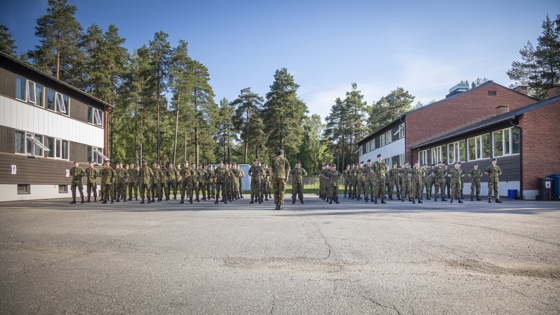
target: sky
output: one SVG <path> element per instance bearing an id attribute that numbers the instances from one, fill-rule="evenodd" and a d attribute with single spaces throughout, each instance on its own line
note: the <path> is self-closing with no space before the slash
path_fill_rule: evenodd
<path id="1" fill-rule="evenodd" d="M 451 87 L 463 80 L 473 81 L 479 78 L 486 78 L 507 87 L 513 83 L 506 74 L 512 62 L 520 60 L 519 50 L 530 41 L 535 47 L 542 32 L 542 24 L 547 15 L 553 20 L 560 14 L 560 0 L 519 1 L 515 0 L 425 1 L 410 1 L 346 0 L 342 1 L 290 0 L 277 1 L 193 0 L 172 1 L 126 0 L 68 0 L 69 4 L 77 6 L 76 18 L 85 30 L 94 23 L 106 30 L 111 23 L 118 27 L 120 36 L 126 39 L 124 46 L 131 52 L 152 40 L 156 32 L 165 31 L 173 48 L 181 38 L 189 43 L 189 55 L 207 67 L 217 103 L 223 98 L 232 101 L 238 97 L 241 90 L 248 87 L 263 97 L 270 91 L 275 71 L 285 67 L 299 85 L 298 96 L 307 104 L 310 114 L 319 114 L 324 120 L 338 96 L 343 99 L 354 82 L 369 106 L 398 87 L 402 87 L 415 97 L 413 105 L 443 99 Z M 46 14 L 47 0 L 0 1 L 0 23 L 8 26 L 20 54 L 40 44 L 34 34 L 37 19 Z"/>

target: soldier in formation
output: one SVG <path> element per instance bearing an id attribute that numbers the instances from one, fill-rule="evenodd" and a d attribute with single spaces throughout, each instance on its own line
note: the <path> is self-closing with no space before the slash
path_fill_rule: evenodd
<path id="1" fill-rule="evenodd" d="M 94 166 L 94 162 L 90 160 L 89 165 L 89 166 L 85 171 L 87 190 L 87 202 L 91 201 L 90 197 L 93 192 L 94 203 L 95 202 L 97 201 L 97 186 L 96 179 L 99 175 L 97 170 Z"/>
<path id="2" fill-rule="evenodd" d="M 116 202 L 120 202 L 121 198 L 125 203 L 126 201 L 126 191 L 127 187 L 128 173 L 124 167 L 122 162 L 118 162 L 116 172 L 117 176 L 116 187 Z"/>
<path id="3" fill-rule="evenodd" d="M 472 170 L 470 171 L 469 171 L 468 175 L 471 179 L 471 188 L 470 199 L 472 202 L 476 196 L 476 198 L 477 202 L 481 200 L 479 196 L 480 192 L 480 183 L 482 175 L 482 171 L 478 168 L 478 163 L 475 163 Z"/>
<path id="4" fill-rule="evenodd" d="M 126 166 L 126 167 L 128 174 L 128 201 L 131 201 L 133 196 L 137 202 L 138 198 L 138 178 L 139 166 L 135 166 L 134 162 Z"/>
<path id="5" fill-rule="evenodd" d="M 374 204 L 378 204 L 377 203 L 378 198 L 381 199 L 381 203 L 385 205 L 385 195 L 386 181 L 387 165 L 383 162 L 382 155 L 378 153 L 377 157 L 377 161 L 374 163 L 372 168 L 373 172 L 373 191 L 372 196 Z"/>
<path id="6" fill-rule="evenodd" d="M 293 170 L 292 168 L 291 174 L 292 180 L 292 204 L 295 204 L 296 200 L 296 195 L 300 201 L 301 204 L 304 204 L 303 197 L 303 178 L 308 175 L 307 174 L 306 170 L 303 168 L 301 168 L 301 162 L 297 161 L 295 166 Z M 346 198 L 346 193 L 345 196 Z"/>
<path id="7" fill-rule="evenodd" d="M 101 171 L 100 171 L 102 190 L 103 195 L 102 198 L 103 199 L 102 203 L 107 204 L 110 198 L 110 203 L 114 203 L 113 194 L 114 181 L 116 178 L 116 172 L 110 165 L 110 160 L 105 160 Z"/>
<path id="8" fill-rule="evenodd" d="M 461 168 L 461 163 L 459 162 L 455 162 L 454 164 L 454 168 L 449 171 L 448 177 L 450 178 L 451 192 L 450 203 L 453 203 L 454 198 L 458 200 L 458 203 L 464 203 L 461 199 L 462 181 L 462 177 L 464 176 L 463 172 Z"/>
<path id="9" fill-rule="evenodd" d="M 148 165 L 147 161 L 143 161 L 142 166 L 138 173 L 138 183 L 140 191 L 141 204 L 145 204 L 145 198 L 146 196 L 148 205 L 151 201 L 151 195 L 152 179 L 154 175 L 153 171 Z"/>
<path id="10" fill-rule="evenodd" d="M 274 189 L 274 201 L 276 206 L 275 210 L 281 210 L 284 202 L 285 186 L 286 183 L 289 178 L 290 172 L 291 170 L 289 162 L 284 156 L 284 151 L 280 149 L 277 156 L 271 160 L 271 167 L 269 170 L 269 176 L 273 181 L 272 185 Z"/>
<path id="11" fill-rule="evenodd" d="M 84 203 L 83 187 L 82 178 L 85 174 L 85 173 L 84 169 L 79 166 L 79 162 L 75 161 L 74 160 L 74 165 L 70 170 L 71 184 L 72 200 L 69 204 L 76 204 L 76 188 L 78 188 L 80 195 L 81 199 L 81 203 Z"/>
<path id="12" fill-rule="evenodd" d="M 396 193 L 397 199 L 398 200 L 402 199 L 400 197 L 401 192 L 400 188 L 399 171 L 398 165 L 396 161 L 395 163 L 394 161 L 392 169 L 388 171 L 388 175 L 387 177 L 389 185 L 388 193 L 389 195 L 389 199 L 393 201 L 393 194 Z"/>

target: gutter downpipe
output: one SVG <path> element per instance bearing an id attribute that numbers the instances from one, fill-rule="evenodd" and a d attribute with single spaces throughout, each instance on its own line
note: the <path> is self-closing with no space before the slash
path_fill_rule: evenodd
<path id="1" fill-rule="evenodd" d="M 510 119 L 509 124 L 514 128 L 515 128 L 519 129 L 519 133 L 520 157 L 520 194 L 519 196 L 520 200 L 524 200 L 523 185 L 523 174 L 524 176 L 523 169 L 523 135 L 522 128 L 518 125 L 520 124 L 514 124 L 513 121 L 516 118 L 518 118 L 518 116 L 513 117 L 515 118 Z"/>

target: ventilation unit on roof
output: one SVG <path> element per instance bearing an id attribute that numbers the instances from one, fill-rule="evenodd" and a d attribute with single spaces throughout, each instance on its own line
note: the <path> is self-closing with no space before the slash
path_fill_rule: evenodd
<path id="1" fill-rule="evenodd" d="M 469 90 L 469 85 L 466 83 L 460 83 L 456 85 L 449 89 L 449 93 L 450 94 L 446 95 L 446 98 L 462 93 Z"/>

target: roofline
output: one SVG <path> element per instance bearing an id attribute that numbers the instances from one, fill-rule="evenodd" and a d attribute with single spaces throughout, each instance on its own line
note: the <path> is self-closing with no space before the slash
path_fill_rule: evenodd
<path id="1" fill-rule="evenodd" d="M 16 63 L 16 64 L 43 76 L 48 79 L 53 81 L 70 89 L 83 96 L 93 100 L 101 104 L 109 107 L 114 108 L 115 106 L 94 96 L 63 81 L 55 77 L 48 73 L 38 69 L 28 63 L 22 61 L 10 55 L 0 51 L 0 58 L 5 58 L 12 62 Z"/>
<path id="2" fill-rule="evenodd" d="M 389 123 L 371 133 L 363 138 L 359 141 L 358 140 L 357 145 L 359 145 L 364 142 L 368 142 L 366 140 L 380 132 L 380 131 L 385 129 L 389 126 L 390 126 L 399 121 L 402 121 L 405 117 L 408 112 L 407 113 L 400 115 L 395 119 Z"/>
<path id="3" fill-rule="evenodd" d="M 474 122 L 469 125 L 481 124 L 473 129 L 468 128 L 469 126 L 460 128 L 455 131 L 456 133 L 452 130 L 443 135 L 421 143 L 413 145 L 409 148 L 412 150 L 427 146 L 450 139 L 451 138 L 460 136 L 503 123 L 508 120 L 514 119 L 521 116 L 526 113 L 540 108 L 555 102 L 560 101 L 560 96 L 556 96 L 536 103 L 530 104 L 510 112 L 507 112 L 497 116 L 494 116 L 478 122 Z M 466 130 L 459 131 L 464 128 Z"/>

